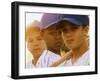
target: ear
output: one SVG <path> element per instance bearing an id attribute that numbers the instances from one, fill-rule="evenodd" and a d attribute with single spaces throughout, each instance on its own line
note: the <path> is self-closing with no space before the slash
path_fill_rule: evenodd
<path id="1" fill-rule="evenodd" d="M 88 25 L 84 27 L 84 35 L 87 36 L 88 36 L 89 26 Z"/>
<path id="2" fill-rule="evenodd" d="M 43 38 L 44 35 L 44 30 L 41 30 L 40 33 Z"/>
<path id="3" fill-rule="evenodd" d="M 88 25 L 84 28 L 86 33 L 88 33 L 89 29 L 89 26 Z"/>

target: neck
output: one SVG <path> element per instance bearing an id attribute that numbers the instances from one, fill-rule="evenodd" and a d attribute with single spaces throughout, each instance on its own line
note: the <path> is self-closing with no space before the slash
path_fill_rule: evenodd
<path id="1" fill-rule="evenodd" d="M 58 51 L 53 52 L 55 53 L 59 55 L 60 55 L 60 50 Z"/>
<path id="2" fill-rule="evenodd" d="M 74 49 L 72 49 L 72 63 L 76 62 L 88 49 L 88 45 L 87 40 L 85 43 L 81 43 L 83 44 L 79 47 Z"/>
<path id="3" fill-rule="evenodd" d="M 32 59 L 32 64 L 36 65 L 37 62 L 39 58 L 34 57 L 34 59 Z"/>
<path id="4" fill-rule="evenodd" d="M 37 54 L 33 54 L 32 64 L 36 65 L 37 62 L 40 56 L 41 55 L 37 56 Z"/>
<path id="5" fill-rule="evenodd" d="M 57 54 L 60 55 L 60 50 L 61 49 L 57 50 L 47 49 L 51 51 L 52 51 L 52 52 Z"/>

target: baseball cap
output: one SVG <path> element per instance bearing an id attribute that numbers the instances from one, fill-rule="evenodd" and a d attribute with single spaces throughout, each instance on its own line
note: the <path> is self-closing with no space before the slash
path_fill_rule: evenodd
<path id="1" fill-rule="evenodd" d="M 81 24 L 88 25 L 89 25 L 89 20 L 88 15 L 77 15 L 65 14 L 61 14 L 61 20 L 59 21 L 64 21 L 62 20 L 70 22 L 77 25 L 83 25 Z"/>
<path id="2" fill-rule="evenodd" d="M 58 23 L 59 19 L 60 20 L 59 16 L 60 18 L 60 14 L 56 14 L 46 13 L 42 16 L 41 23 L 41 25 L 43 29 L 45 29 L 49 27 L 54 24 Z"/>

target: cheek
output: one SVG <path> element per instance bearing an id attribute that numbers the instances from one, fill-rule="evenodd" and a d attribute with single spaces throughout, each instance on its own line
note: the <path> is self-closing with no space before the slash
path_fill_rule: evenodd
<path id="1" fill-rule="evenodd" d="M 46 43 L 51 44 L 53 41 L 54 43 L 54 37 L 49 35 L 45 38 Z"/>
<path id="2" fill-rule="evenodd" d="M 27 43 L 27 47 L 30 52 L 32 48 L 31 44 Z"/>
<path id="3" fill-rule="evenodd" d="M 41 46 L 44 48 L 48 47 L 46 45 L 46 43 L 43 39 Z"/>
<path id="4" fill-rule="evenodd" d="M 48 35 L 44 35 L 43 38 L 46 42 L 47 41 L 49 40 L 49 36 Z"/>
<path id="5" fill-rule="evenodd" d="M 42 40 L 39 42 L 39 46 L 42 46 L 40 47 L 44 46 L 44 42 Z"/>
<path id="6" fill-rule="evenodd" d="M 84 39 L 84 36 L 82 32 L 80 33 L 78 33 L 74 35 L 75 43 L 76 44 L 78 45 L 81 44 Z"/>

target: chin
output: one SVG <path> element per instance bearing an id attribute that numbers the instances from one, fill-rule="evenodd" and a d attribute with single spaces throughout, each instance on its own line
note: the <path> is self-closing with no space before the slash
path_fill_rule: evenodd
<path id="1" fill-rule="evenodd" d="M 72 46 L 68 47 L 71 49 L 76 49 L 76 47 Z"/>
<path id="2" fill-rule="evenodd" d="M 54 51 L 55 50 L 60 50 L 61 47 L 55 47 Z"/>
<path id="3" fill-rule="evenodd" d="M 73 45 L 67 45 L 68 48 L 73 49 L 76 47 Z"/>

